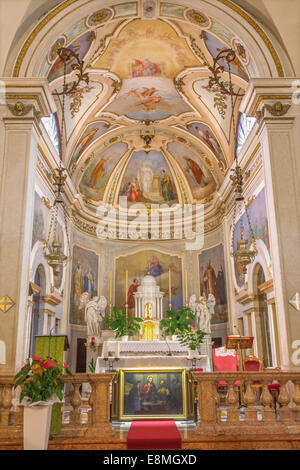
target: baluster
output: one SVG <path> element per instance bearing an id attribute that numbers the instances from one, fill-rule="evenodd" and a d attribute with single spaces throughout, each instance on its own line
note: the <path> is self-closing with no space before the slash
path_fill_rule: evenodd
<path id="1" fill-rule="evenodd" d="M 244 401 L 247 406 L 246 411 L 245 409 L 246 422 L 249 424 L 253 424 L 253 423 L 257 424 L 257 410 L 254 405 L 255 405 L 256 401 L 256 391 L 255 391 L 253 386 L 252 385 L 253 380 L 251 379 L 247 379 L 245 380 L 246 386 L 246 392 L 244 396 Z"/>
<path id="2" fill-rule="evenodd" d="M 194 376 L 198 383 L 198 410 L 199 420 L 197 428 L 201 431 L 204 425 L 215 425 L 217 421 L 217 412 L 216 391 L 215 380 L 211 379 L 202 380 L 198 380 L 197 373 L 195 373 Z"/>
<path id="3" fill-rule="evenodd" d="M 7 426 L 9 425 L 10 410 L 12 405 L 12 385 L 10 384 L 5 384 L 4 386 L 2 398 L 2 405 L 3 409 L 1 415 L 1 424 Z"/>
<path id="4" fill-rule="evenodd" d="M 94 391 L 92 401 L 93 406 L 92 415 L 92 426 L 89 431 L 94 434 L 96 431 L 99 435 L 114 436 L 115 434 L 110 423 L 110 405 L 109 392 L 110 384 L 115 374 L 113 373 L 103 373 L 99 374 L 88 374 L 89 380 L 94 386 Z"/>
<path id="5" fill-rule="evenodd" d="M 269 381 L 264 380 L 262 381 L 263 385 L 263 388 L 261 396 L 261 401 L 264 407 L 263 416 L 263 418 L 264 422 L 268 423 L 272 422 L 271 423 L 276 421 L 276 414 L 275 410 L 271 406 L 273 402 L 273 397 L 269 390 L 268 385 Z"/>
<path id="6" fill-rule="evenodd" d="M 234 387 L 235 379 L 225 379 L 228 384 L 228 392 L 226 398 L 226 404 L 228 405 L 227 414 L 227 423 L 235 423 L 239 422 L 239 414 L 238 401 L 239 399 L 238 394 L 234 389 Z"/>
<path id="7" fill-rule="evenodd" d="M 217 411 L 216 415 L 217 419 L 217 422 L 220 423 L 222 422 L 222 411 L 220 406 L 221 402 L 221 398 L 219 393 L 219 389 L 218 385 L 219 381 L 217 380 L 215 380 L 213 386 L 213 394 L 215 401 Z"/>
<path id="8" fill-rule="evenodd" d="M 91 389 L 91 393 L 89 397 L 88 402 L 91 408 L 88 413 L 88 425 L 91 426 L 92 424 L 92 420 L 94 407 L 95 399 L 95 387 L 94 383 L 89 382 Z"/>
<path id="9" fill-rule="evenodd" d="M 288 389 L 288 380 L 290 379 L 282 378 L 281 379 L 281 388 L 278 400 L 279 402 L 282 406 L 279 410 L 280 421 L 285 423 L 289 423 L 293 420 L 293 416 L 292 409 L 288 406 L 290 402 L 290 397 Z"/>
<path id="10" fill-rule="evenodd" d="M 72 424 L 76 425 L 80 425 L 80 413 L 79 408 L 82 402 L 81 397 L 80 391 L 79 390 L 81 383 L 73 383 L 73 393 L 72 391 L 70 402 L 73 408 L 73 410 L 71 413 L 70 420 L 70 424 L 72 421 Z"/>
<path id="11" fill-rule="evenodd" d="M 295 408 L 294 408 L 296 420 L 299 421 L 300 419 L 300 379 L 295 379 L 294 382 L 294 392 L 293 399 L 295 403 Z"/>

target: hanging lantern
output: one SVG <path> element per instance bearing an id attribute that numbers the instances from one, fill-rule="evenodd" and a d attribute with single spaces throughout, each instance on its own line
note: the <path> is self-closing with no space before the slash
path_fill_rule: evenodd
<path id="1" fill-rule="evenodd" d="M 68 48 L 59 48 L 58 54 L 64 65 L 64 71 L 63 75 L 64 79 L 62 91 L 53 93 L 58 96 L 62 94 L 62 112 L 61 121 L 60 140 L 59 163 L 58 167 L 54 169 L 52 176 L 55 196 L 54 204 L 53 203 L 47 243 L 45 243 L 44 256 L 55 275 L 59 274 L 69 257 L 62 252 L 62 244 L 57 241 L 57 228 L 58 206 L 61 206 L 64 219 L 64 225 L 67 239 L 68 251 L 70 251 L 66 212 L 65 204 L 62 195 L 65 191 L 64 187 L 67 176 L 66 170 L 62 165 L 63 157 L 62 159 L 64 141 L 63 139 L 64 133 L 65 111 L 65 96 L 70 95 L 79 89 L 79 83 L 83 81 L 88 84 L 89 80 L 88 74 L 83 72 L 83 64 L 78 55 Z M 70 84 L 66 85 L 66 66 L 72 59 L 72 69 L 77 71 L 75 81 Z M 53 240 L 50 246 L 50 239 Z"/>
<path id="2" fill-rule="evenodd" d="M 234 110 L 234 104 L 233 97 L 243 96 L 243 94 L 234 91 L 231 72 L 231 64 L 236 60 L 236 52 L 232 49 L 222 49 L 214 59 L 213 66 L 209 66 L 209 70 L 213 73 L 211 77 L 210 76 L 208 89 L 213 92 L 218 91 L 225 95 L 229 95 L 231 99 L 231 109 L 233 126 L 234 144 L 234 152 L 235 166 L 230 177 L 232 181 L 232 186 L 235 193 L 234 210 L 234 214 L 233 221 L 231 254 L 234 258 L 242 267 L 243 272 L 242 277 L 247 273 L 247 266 L 254 260 L 256 253 L 255 239 L 250 219 L 245 202 L 243 194 L 243 177 L 242 170 L 238 162 L 237 153 L 237 140 Z M 236 215 L 241 211 L 243 205 L 244 207 L 248 222 L 251 238 L 251 244 L 253 249 L 248 248 L 248 240 L 244 238 L 244 227 L 241 228 L 241 237 L 237 241 L 237 250 L 234 249 L 234 235 L 236 227 Z M 222 81 L 222 74 L 225 69 L 224 65 L 219 65 L 220 61 L 227 63 L 228 69 L 229 81 Z"/>
<path id="3" fill-rule="evenodd" d="M 247 267 L 254 259 L 257 251 L 248 249 L 248 240 L 244 238 L 244 231 L 241 227 L 241 237 L 237 242 L 238 249 L 237 250 L 233 252 L 234 259 L 242 266 L 243 270 L 243 275 L 245 276 L 247 272 Z"/>
<path id="4" fill-rule="evenodd" d="M 52 250 L 51 252 L 47 254 L 45 252 L 45 257 L 49 265 L 53 270 L 54 274 L 56 275 L 60 272 L 62 267 L 67 260 L 68 258 L 65 254 L 61 252 L 62 245 L 58 242 L 55 239 L 52 243 Z"/>

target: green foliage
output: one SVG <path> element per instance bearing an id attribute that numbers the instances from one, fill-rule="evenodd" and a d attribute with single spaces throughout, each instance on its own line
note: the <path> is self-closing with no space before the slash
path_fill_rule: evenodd
<path id="1" fill-rule="evenodd" d="M 19 386 L 23 385 L 19 400 L 20 402 L 25 398 L 31 403 L 49 400 L 52 395 L 56 395 L 62 401 L 63 395 L 64 383 L 62 379 L 64 372 L 71 376 L 72 374 L 65 363 L 61 368 L 55 361 L 50 358 L 44 360 L 40 357 L 32 356 L 32 360 L 28 360 L 26 364 L 22 368 L 15 376 L 14 381 L 15 379 L 14 389 Z"/>
<path id="2" fill-rule="evenodd" d="M 106 326 L 111 327 L 115 332 L 116 339 L 117 338 L 128 335 L 132 336 L 138 333 L 140 329 L 140 324 L 143 320 L 140 318 L 128 318 L 124 312 L 120 308 L 119 310 L 115 307 L 113 307 L 113 311 L 110 317 L 105 317 L 105 322 Z"/>
<path id="3" fill-rule="evenodd" d="M 94 359 L 92 358 L 88 366 L 91 373 L 95 373 L 95 367 L 96 365 Z"/>
<path id="4" fill-rule="evenodd" d="M 181 344 L 188 347 L 188 348 L 192 350 L 196 350 L 203 341 L 204 336 L 207 334 L 201 330 L 189 329 L 190 330 L 182 331 L 177 330 L 177 338 L 180 344 Z"/>
<path id="5" fill-rule="evenodd" d="M 163 330 L 165 335 L 174 335 L 178 333 L 178 330 L 182 332 L 191 329 L 191 323 L 195 320 L 195 316 L 192 312 L 190 308 L 186 307 L 181 307 L 176 311 L 172 310 L 168 310 L 166 313 L 167 317 L 160 321 L 160 329 Z"/>

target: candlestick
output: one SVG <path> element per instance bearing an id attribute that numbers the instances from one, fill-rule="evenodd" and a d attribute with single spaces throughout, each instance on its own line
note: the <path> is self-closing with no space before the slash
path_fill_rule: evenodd
<path id="1" fill-rule="evenodd" d="M 128 317 L 128 272 L 126 269 L 126 283 L 125 281 L 126 286 L 125 289 L 126 287 L 125 298 L 125 309 L 126 317 Z"/>
<path id="2" fill-rule="evenodd" d="M 185 295 L 186 303 L 186 307 L 188 307 L 188 288 L 187 273 L 187 269 L 185 269 Z"/>
<path id="3" fill-rule="evenodd" d="M 106 340 L 103 344 L 103 358 L 108 358 L 108 346 Z"/>
<path id="4" fill-rule="evenodd" d="M 109 297 L 111 303 L 112 300 L 112 271 L 110 271 L 110 282 Z"/>
<path id="5" fill-rule="evenodd" d="M 120 345 L 119 341 L 115 341 L 114 347 L 115 357 L 115 358 L 119 358 L 120 352 Z"/>
<path id="6" fill-rule="evenodd" d="M 111 317 L 112 311 L 112 271 L 110 271 L 110 282 L 109 299 L 109 317 Z"/>
<path id="7" fill-rule="evenodd" d="M 171 283 L 171 271 L 169 268 L 169 307 L 171 310 L 172 306 L 172 298 Z"/>

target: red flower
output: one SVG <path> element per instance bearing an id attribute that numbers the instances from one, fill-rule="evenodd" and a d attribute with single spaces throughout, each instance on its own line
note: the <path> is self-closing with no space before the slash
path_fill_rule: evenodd
<path id="1" fill-rule="evenodd" d="M 32 355 L 32 359 L 35 361 L 40 361 L 43 359 L 41 357 L 33 356 Z"/>
<path id="2" fill-rule="evenodd" d="M 50 361 L 52 360 L 48 358 L 47 361 L 41 361 L 41 365 L 45 368 L 47 369 L 51 367 L 54 368 L 56 368 L 56 362 L 54 361 Z"/>
<path id="3" fill-rule="evenodd" d="M 68 365 L 65 363 L 63 363 L 63 368 L 66 369 L 68 368 Z"/>

